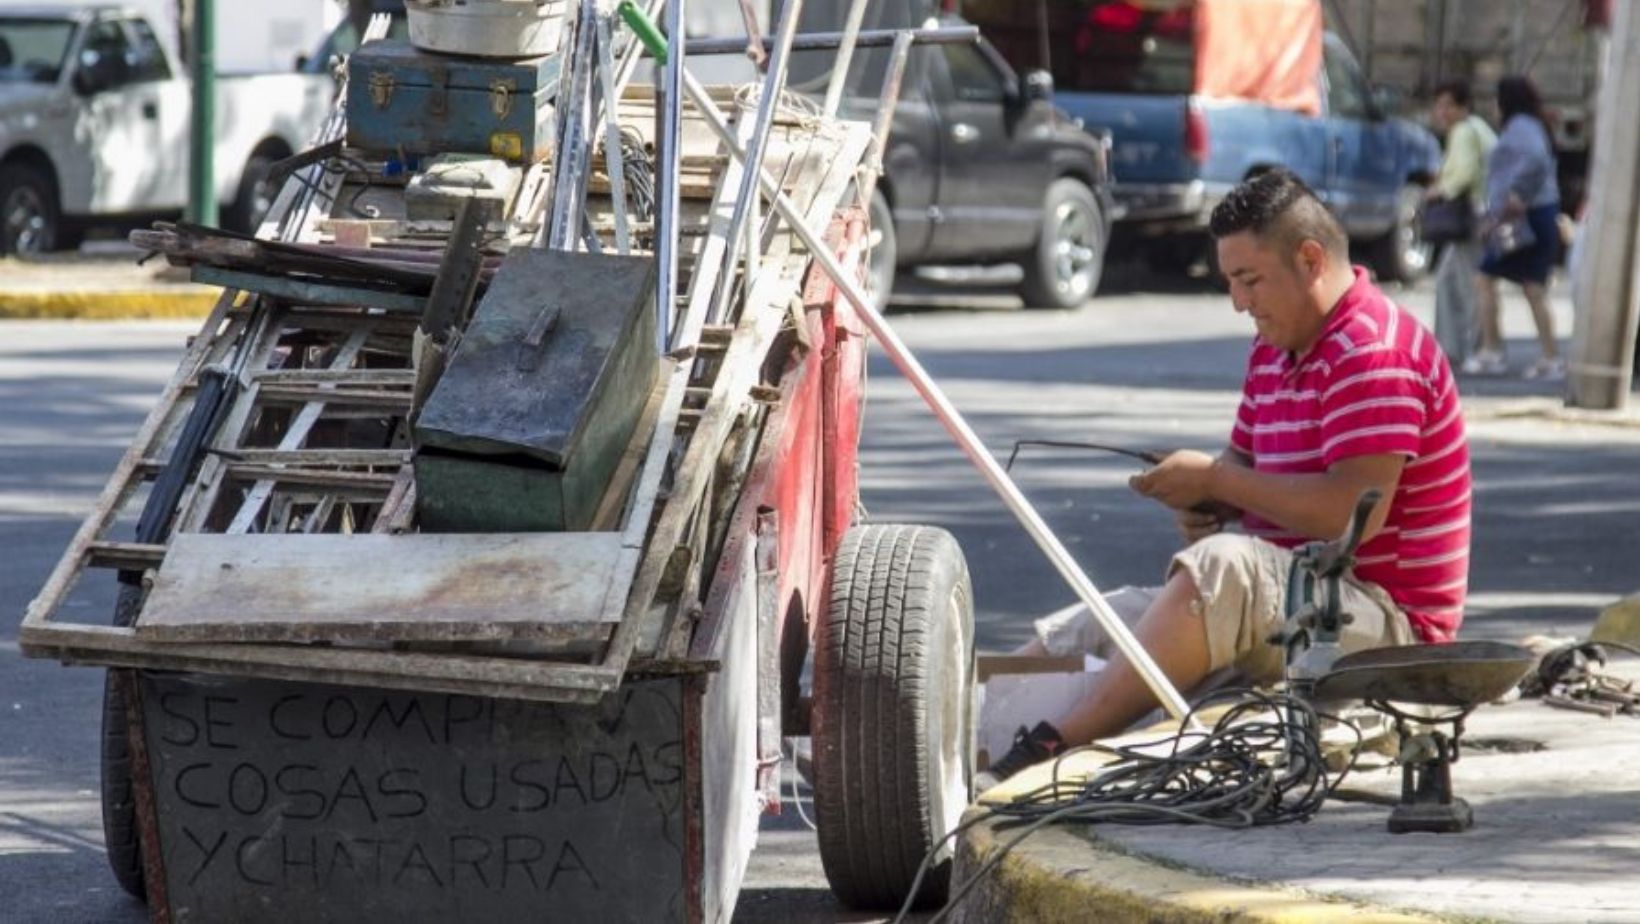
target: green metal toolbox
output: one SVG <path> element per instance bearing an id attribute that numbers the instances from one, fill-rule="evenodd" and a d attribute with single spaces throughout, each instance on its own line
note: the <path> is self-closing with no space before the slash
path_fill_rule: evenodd
<path id="1" fill-rule="evenodd" d="M 404 41 L 377 41 L 362 46 L 348 59 L 347 140 L 350 146 L 367 150 L 411 154 L 473 153 L 494 156 L 512 163 L 530 164 L 549 156 L 553 141 L 554 111 L 552 104 L 558 83 L 559 61 L 555 55 L 514 61 L 499 61 L 424 52 Z"/>
<path id="2" fill-rule="evenodd" d="M 525 249 L 513 251 L 503 263 L 414 425 L 417 502 L 423 530 L 435 532 L 587 531 L 651 393 L 658 367 L 654 311 L 656 272 L 653 258 Z"/>

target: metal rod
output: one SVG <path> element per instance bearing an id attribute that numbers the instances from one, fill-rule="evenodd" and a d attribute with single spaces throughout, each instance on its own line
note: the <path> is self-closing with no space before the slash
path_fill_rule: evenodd
<path id="1" fill-rule="evenodd" d="M 979 39 L 978 27 L 963 26 L 911 30 L 916 44 L 972 44 Z M 747 42 L 745 38 L 707 37 L 689 40 L 687 47 L 689 55 L 744 54 Z M 793 51 L 840 49 L 845 37 L 844 32 L 825 32 L 821 33 L 804 33 L 795 37 L 792 46 Z M 887 29 L 883 30 L 866 30 L 859 32 L 855 44 L 856 48 L 891 46 L 901 30 Z M 765 35 L 757 40 L 766 47 L 771 46 L 776 38 Z"/>
<path id="2" fill-rule="evenodd" d="M 767 175 L 759 175 L 765 195 L 771 198 L 777 211 L 809 249 L 811 257 L 829 277 L 860 316 L 896 367 L 904 374 L 977 469 L 1008 507 L 1128 660 L 1166 710 L 1181 720 L 1190 713 L 1187 703 L 1028 500 L 988 452 L 970 426 L 873 305 L 852 274 L 840 266 L 819 235 L 808 227 L 798 209 Z M 684 87 L 733 157 L 744 160 L 745 155 L 704 89 L 692 75 L 684 71 Z"/>
<path id="3" fill-rule="evenodd" d="M 605 127 L 605 167 L 609 177 L 611 204 L 617 253 L 623 255 L 631 254 L 631 246 L 626 207 L 624 168 L 618 112 L 618 99 L 610 22 L 607 17 L 599 16 L 596 23 L 597 67 L 600 81 Z"/>
<path id="4" fill-rule="evenodd" d="M 724 316 L 734 288 L 733 266 L 740 254 L 739 247 L 744 238 L 747 221 L 754 203 L 774 120 L 785 85 L 791 47 L 804 0 L 787 0 L 782 13 L 777 39 L 759 100 L 755 126 L 745 160 L 745 167 L 727 235 L 730 246 L 725 257 L 724 272 L 720 275 L 706 323 L 718 323 Z"/>
<path id="5" fill-rule="evenodd" d="M 572 54 L 564 66 L 573 72 L 570 97 L 565 103 L 567 114 L 564 130 L 554 153 L 556 172 L 549 222 L 548 249 L 573 249 L 577 246 L 582 218 L 589 139 L 587 130 L 590 116 L 591 72 L 594 66 L 593 42 L 596 32 L 596 0 L 582 0 L 575 25 L 576 34 Z"/>
<path id="6" fill-rule="evenodd" d="M 891 54 L 884 85 L 878 101 L 877 116 L 873 126 L 873 135 L 866 162 L 866 173 L 859 185 L 862 196 L 869 196 L 883 170 L 887 139 L 891 131 L 910 50 L 915 36 L 909 32 L 902 32 L 897 35 Z"/>
<path id="7" fill-rule="evenodd" d="M 838 52 L 833 64 L 833 70 L 828 86 L 823 108 L 823 115 L 828 118 L 835 117 L 840 104 L 852 58 L 859 36 L 859 32 L 867 0 L 852 0 Z"/>
<path id="8" fill-rule="evenodd" d="M 665 14 L 668 49 L 661 80 L 662 96 L 658 99 L 656 169 L 658 190 L 656 209 L 656 250 L 658 267 L 656 335 L 659 349 L 664 352 L 670 338 L 672 317 L 678 285 L 678 246 L 679 180 L 681 168 L 681 116 L 684 96 L 685 70 L 685 0 L 668 0 L 665 5 Z"/>

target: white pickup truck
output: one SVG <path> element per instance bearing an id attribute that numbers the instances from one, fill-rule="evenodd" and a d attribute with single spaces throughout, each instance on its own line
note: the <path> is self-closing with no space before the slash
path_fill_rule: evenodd
<path id="1" fill-rule="evenodd" d="M 95 224 L 177 213 L 186 205 L 191 94 L 187 73 L 142 15 L 118 8 L 58 3 L 0 9 L 0 255 L 70 248 Z M 216 115 L 215 181 L 224 226 L 248 231 L 268 205 L 267 167 L 307 145 L 330 109 L 335 87 L 328 75 L 292 73 L 219 78 Z"/>

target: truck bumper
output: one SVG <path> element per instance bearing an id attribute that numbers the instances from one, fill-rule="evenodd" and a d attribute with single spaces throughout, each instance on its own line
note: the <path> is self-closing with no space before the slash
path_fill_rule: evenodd
<path id="1" fill-rule="evenodd" d="M 1123 221 L 1142 234 L 1156 234 L 1198 231 L 1206 228 L 1212 210 L 1227 192 L 1226 188 L 1200 180 L 1166 184 L 1116 183 L 1113 192 Z"/>

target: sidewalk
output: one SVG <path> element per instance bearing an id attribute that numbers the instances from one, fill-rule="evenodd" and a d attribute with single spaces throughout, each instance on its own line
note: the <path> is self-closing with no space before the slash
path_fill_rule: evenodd
<path id="1" fill-rule="evenodd" d="M 92 321 L 204 317 L 216 303 L 221 290 L 188 282 L 187 270 L 168 266 L 161 258 L 138 267 L 139 251 L 118 243 L 98 243 L 82 251 L 23 261 L 13 258 L 0 259 L 0 319 L 67 319 Z"/>

